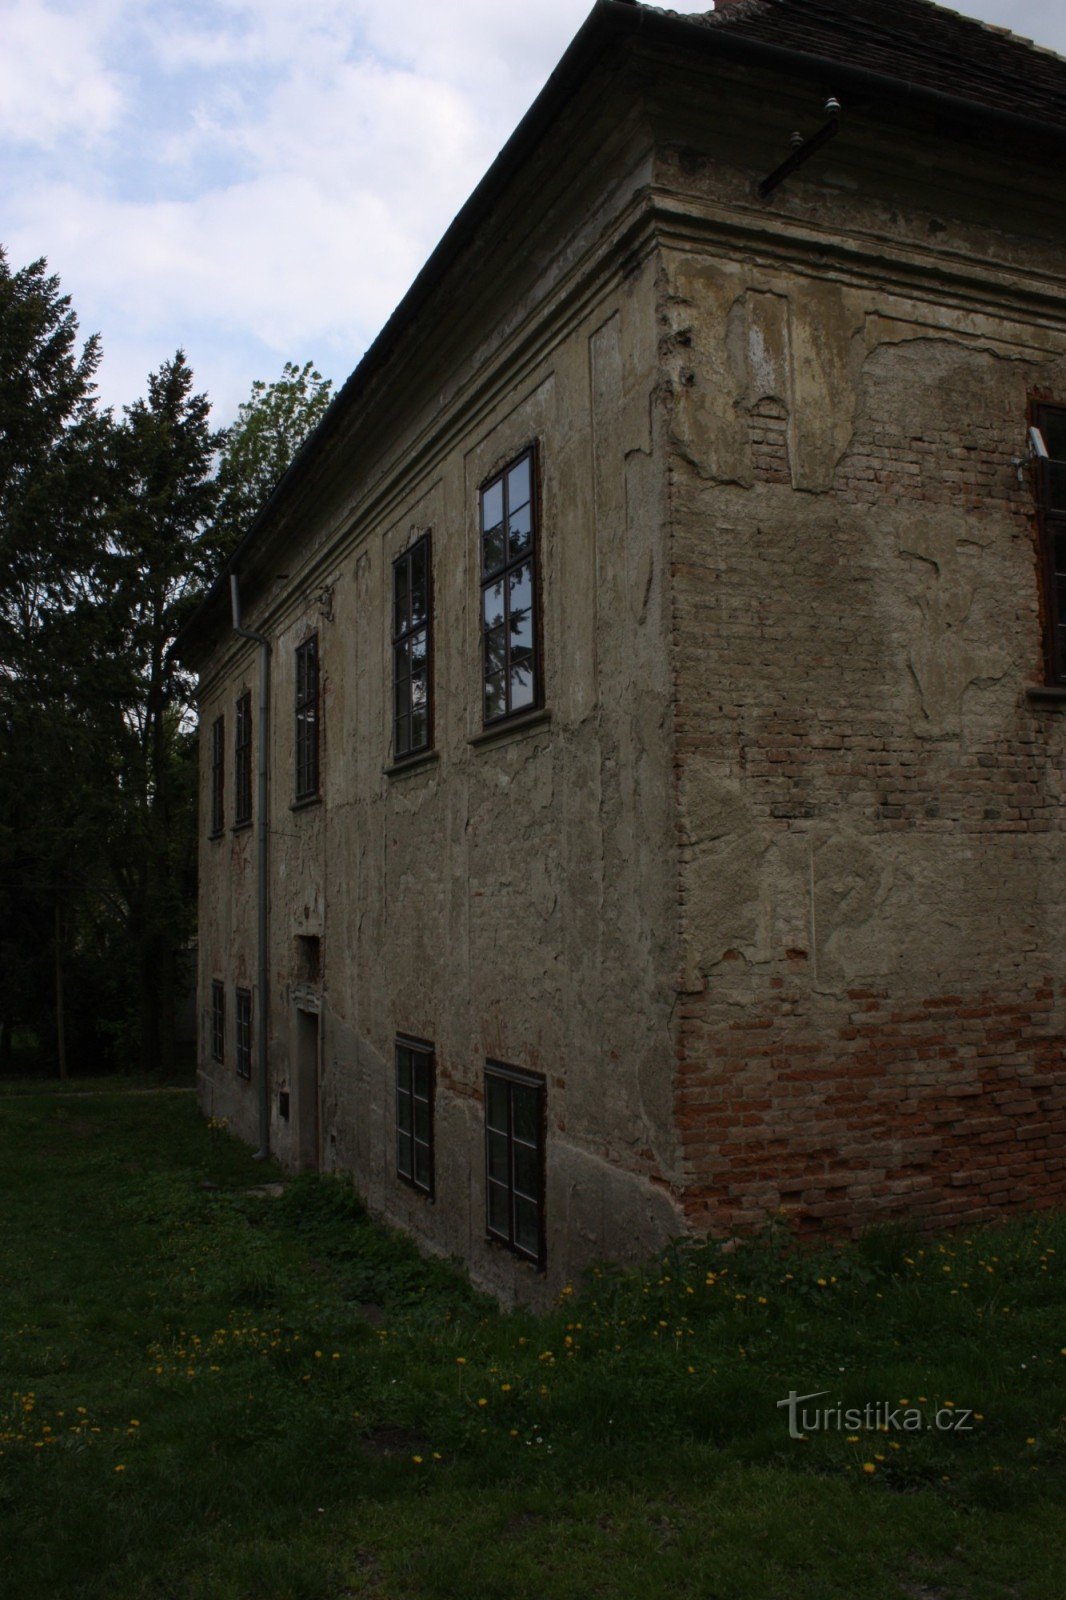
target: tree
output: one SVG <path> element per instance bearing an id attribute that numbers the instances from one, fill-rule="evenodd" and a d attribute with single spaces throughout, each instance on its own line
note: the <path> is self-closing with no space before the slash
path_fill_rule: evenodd
<path id="1" fill-rule="evenodd" d="M 260 379 L 253 384 L 249 399 L 240 406 L 237 420 L 226 433 L 218 469 L 219 501 L 215 534 L 220 555 L 228 557 L 290 464 L 303 441 L 318 424 L 330 404 L 332 386 L 308 361 L 301 367 L 286 361 L 281 378 L 268 385 Z"/>
<path id="2" fill-rule="evenodd" d="M 41 927 L 52 929 L 53 1018 L 60 1069 L 65 1070 L 63 1011 L 63 932 L 69 907 L 90 867 L 91 841 L 86 837 L 82 796 L 86 726 L 81 717 L 79 685 L 85 675 L 65 656 L 63 645 L 74 637 L 70 621 L 84 594 L 84 579 L 101 545 L 108 504 L 110 416 L 97 410 L 93 378 L 101 355 L 95 335 L 78 352 L 78 319 L 42 259 L 14 273 L 0 248 L 0 890 L 17 915 L 8 923 L 0 975 L 0 1028 L 5 1052 L 17 1021 L 43 1026 Z"/>
<path id="3" fill-rule="evenodd" d="M 193 928 L 195 875 L 195 745 L 187 717 L 190 686 L 168 659 L 168 650 L 188 609 L 198 598 L 207 574 L 218 488 L 211 471 L 222 437 L 211 429 L 208 397 L 193 392 L 193 375 L 181 350 L 148 379 L 148 397 L 128 407 L 114 439 L 118 488 L 113 532 L 102 574 L 107 591 L 98 595 L 98 637 L 108 639 L 113 767 L 110 860 L 139 974 L 139 1049 L 144 1066 L 166 1070 L 172 1066 L 176 988 L 181 956 Z"/>

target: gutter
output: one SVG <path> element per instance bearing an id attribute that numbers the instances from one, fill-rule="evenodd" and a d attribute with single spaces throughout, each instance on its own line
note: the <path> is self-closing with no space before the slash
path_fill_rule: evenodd
<path id="1" fill-rule="evenodd" d="M 268 890 L 268 753 L 271 647 L 266 637 L 241 626 L 239 579 L 235 572 L 229 574 L 233 629 L 240 636 L 258 644 L 260 653 L 258 724 L 257 889 L 257 951 L 259 1014 L 255 1019 L 257 1055 L 259 1143 L 254 1159 L 266 1160 L 270 1153 L 270 1118 L 267 1039 L 269 1014 Z"/>
<path id="2" fill-rule="evenodd" d="M 591 72 L 606 61 L 610 44 L 632 40 L 674 46 L 690 56 L 716 58 L 818 80 L 824 91 L 839 98 L 851 93 L 950 117 L 973 129 L 1021 138 L 1036 143 L 1050 151 L 1066 153 L 1066 126 L 994 107 L 866 68 L 745 37 L 729 23 L 704 25 L 627 0 L 598 0 L 527 113 L 446 231 L 407 292 L 273 490 L 214 583 L 180 630 L 170 653 L 179 658 L 218 603 L 226 584 L 283 505 L 290 502 L 320 455 L 428 302 L 443 277 L 473 240 L 481 224 Z"/>

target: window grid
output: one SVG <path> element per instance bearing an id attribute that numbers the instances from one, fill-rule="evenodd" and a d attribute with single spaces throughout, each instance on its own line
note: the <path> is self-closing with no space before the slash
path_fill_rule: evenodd
<path id="1" fill-rule="evenodd" d="M 432 582 L 431 536 L 427 531 L 393 562 L 392 652 L 393 656 L 393 759 L 398 761 L 432 748 L 433 738 L 432 675 Z"/>
<path id="2" fill-rule="evenodd" d="M 544 1131 L 545 1089 L 544 1080 L 491 1061 L 485 1071 L 486 1202 L 486 1225 L 489 1236 L 543 1268 L 545 1261 L 544 1212 Z"/>
<path id="3" fill-rule="evenodd" d="M 319 791 L 319 694 L 318 639 L 314 634 L 297 648 L 295 654 L 296 781 L 295 786 L 296 800 L 302 800 L 316 796 Z"/>
<path id="4" fill-rule="evenodd" d="M 220 715 L 214 721 L 212 727 L 211 768 L 211 831 L 214 836 L 221 834 L 224 828 L 224 767 L 225 738 L 224 717 Z"/>
<path id="5" fill-rule="evenodd" d="M 238 987 L 235 992 L 236 1000 L 236 1071 L 238 1076 L 250 1080 L 252 1072 L 252 995 L 250 989 Z"/>
<path id="6" fill-rule="evenodd" d="M 252 716 L 250 691 L 239 696 L 236 705 L 235 750 L 234 769 L 234 825 L 240 826 L 252 821 Z"/>
<path id="7" fill-rule="evenodd" d="M 212 986 L 211 1042 L 212 1046 L 212 1057 L 215 1062 L 223 1063 L 225 1052 L 225 986 L 220 980 L 213 980 Z"/>
<path id="8" fill-rule="evenodd" d="M 1035 408 L 1035 419 L 1048 451 L 1048 458 L 1037 460 L 1037 490 L 1044 591 L 1046 681 L 1052 685 L 1066 685 L 1066 407 L 1040 405 Z"/>
<path id="9" fill-rule="evenodd" d="M 435 1059 L 433 1045 L 400 1035 L 396 1040 L 396 1096 L 397 1170 L 399 1178 L 431 1197 L 434 1187 L 434 1119 Z"/>
<path id="10" fill-rule="evenodd" d="M 538 524 L 535 449 L 531 446 L 484 486 L 480 492 L 483 722 L 485 726 L 542 704 L 542 681 L 539 634 L 539 590 L 537 564 Z"/>

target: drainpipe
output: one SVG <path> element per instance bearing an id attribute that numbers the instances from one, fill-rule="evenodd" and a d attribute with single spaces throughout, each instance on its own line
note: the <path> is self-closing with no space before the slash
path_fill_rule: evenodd
<path id="1" fill-rule="evenodd" d="M 267 896 L 268 892 L 268 757 L 270 670 L 270 645 L 265 636 L 242 627 L 238 575 L 230 574 L 230 585 L 233 628 L 238 635 L 260 645 L 259 698 L 257 848 L 257 936 L 259 1015 L 256 1021 L 257 1061 L 259 1098 L 259 1147 L 254 1159 L 261 1160 L 268 1158 L 270 1142 L 267 1046 L 269 1011 L 269 966 Z"/>

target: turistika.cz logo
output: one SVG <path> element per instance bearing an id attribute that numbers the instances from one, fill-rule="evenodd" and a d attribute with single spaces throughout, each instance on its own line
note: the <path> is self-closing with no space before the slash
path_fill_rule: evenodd
<path id="1" fill-rule="evenodd" d="M 802 1395 L 792 1390 L 786 1398 L 777 1402 L 778 1408 L 787 1408 L 789 1436 L 799 1440 L 815 1432 L 903 1431 L 918 1432 L 930 1430 L 962 1432 L 972 1431 L 975 1412 L 950 1404 L 930 1411 L 902 1402 L 895 1406 L 890 1402 L 870 1402 L 862 1407 L 846 1407 L 840 1402 L 825 1407 L 809 1406 L 808 1402 L 823 1399 L 831 1391 L 819 1391 Z"/>

